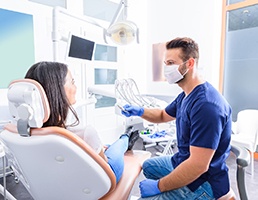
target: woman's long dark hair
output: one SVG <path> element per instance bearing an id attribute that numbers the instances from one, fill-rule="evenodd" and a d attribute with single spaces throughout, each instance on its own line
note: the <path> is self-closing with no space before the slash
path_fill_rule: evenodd
<path id="1" fill-rule="evenodd" d="M 43 124 L 43 127 L 52 126 L 57 126 L 67 128 L 66 121 L 69 109 L 73 114 L 75 118 L 75 122 L 71 126 L 79 124 L 79 119 L 75 111 L 72 107 L 67 98 L 64 87 L 66 76 L 68 72 L 68 68 L 66 64 L 57 62 L 39 62 L 33 65 L 32 65 L 30 69 L 26 72 L 25 78 L 33 79 L 40 83 L 44 89 L 49 102 L 50 108 L 50 116 L 48 120 Z"/>

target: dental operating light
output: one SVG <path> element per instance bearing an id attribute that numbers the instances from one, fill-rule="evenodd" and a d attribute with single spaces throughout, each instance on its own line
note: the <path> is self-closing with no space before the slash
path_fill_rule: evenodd
<path id="1" fill-rule="evenodd" d="M 109 29 L 104 30 L 104 39 L 106 43 L 108 43 L 106 38 L 108 37 L 115 43 L 119 45 L 126 45 L 132 43 L 136 38 L 137 43 L 139 43 L 139 30 L 135 23 L 127 20 L 127 0 L 121 0 L 121 1 L 115 14 L 108 28 Z M 117 21 L 118 17 L 122 12 L 122 20 Z"/>

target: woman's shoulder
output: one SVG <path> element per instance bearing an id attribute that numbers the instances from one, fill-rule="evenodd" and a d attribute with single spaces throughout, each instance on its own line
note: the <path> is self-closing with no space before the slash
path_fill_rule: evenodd
<path id="1" fill-rule="evenodd" d="M 97 133 L 96 129 L 91 125 L 82 125 L 80 124 L 75 126 L 69 127 L 67 127 L 68 130 L 75 133 L 79 135 L 84 135 L 85 133 L 88 134 L 93 134 Z"/>
<path id="2" fill-rule="evenodd" d="M 87 133 L 87 131 L 92 132 L 96 132 L 97 134 L 97 130 L 91 125 L 86 125 L 84 129 Z"/>

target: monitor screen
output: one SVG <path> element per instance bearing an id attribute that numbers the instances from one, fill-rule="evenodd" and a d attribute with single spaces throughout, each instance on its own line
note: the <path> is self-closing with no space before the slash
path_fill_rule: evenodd
<path id="1" fill-rule="evenodd" d="M 68 42 L 68 57 L 71 57 L 86 60 L 92 60 L 93 53 L 95 44 L 95 42 L 88 40 L 82 37 L 76 36 L 72 34 L 70 34 Z"/>

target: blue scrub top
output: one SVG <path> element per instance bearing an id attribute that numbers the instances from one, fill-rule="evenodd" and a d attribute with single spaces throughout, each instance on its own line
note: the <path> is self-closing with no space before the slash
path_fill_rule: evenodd
<path id="1" fill-rule="evenodd" d="M 170 104 L 164 110 L 171 116 L 176 118 L 178 147 L 178 151 L 172 158 L 172 162 L 174 169 L 176 167 L 190 156 L 190 146 L 209 148 L 215 150 L 215 153 L 211 161 L 208 171 L 203 174 L 193 182 L 187 186 L 193 191 L 206 181 L 210 183 L 213 190 L 213 194 L 216 199 L 228 193 L 230 188 L 229 184 L 228 169 L 226 165 L 226 160 L 229 155 L 230 151 L 231 127 L 231 107 L 221 94 L 209 83 L 205 82 L 204 84 L 199 85 L 186 97 L 184 91 Z"/>

